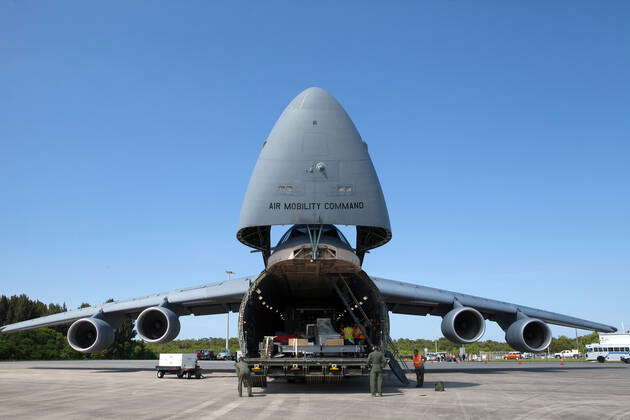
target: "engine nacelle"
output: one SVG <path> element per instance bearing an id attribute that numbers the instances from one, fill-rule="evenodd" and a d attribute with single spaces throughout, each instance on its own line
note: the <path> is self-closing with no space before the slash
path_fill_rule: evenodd
<path id="1" fill-rule="evenodd" d="M 552 338 L 552 334 L 548 325 L 544 322 L 538 319 L 524 317 L 512 323 L 506 331 L 505 339 L 508 344 L 516 350 L 524 352 L 539 352 L 545 350 L 550 344 Z"/>
<path id="2" fill-rule="evenodd" d="M 478 341 L 482 337 L 485 332 L 485 321 L 481 313 L 475 309 L 470 307 L 459 306 L 453 309 L 445 315 L 441 324 L 441 329 L 444 337 L 453 342 L 461 344 L 466 344 Z"/>
<path id="3" fill-rule="evenodd" d="M 76 321 L 69 328 L 67 334 L 67 340 L 70 346 L 75 350 L 84 353 L 96 352 L 104 349 L 108 347 L 113 343 L 115 330 L 110 324 L 103 320 L 98 318 L 84 318 Z"/>
<path id="4" fill-rule="evenodd" d="M 144 310 L 138 317 L 135 325 L 139 336 L 144 340 L 151 343 L 162 343 L 171 341 L 176 338 L 180 331 L 180 324 L 178 315 L 168 308 L 161 306 L 156 306 Z"/>

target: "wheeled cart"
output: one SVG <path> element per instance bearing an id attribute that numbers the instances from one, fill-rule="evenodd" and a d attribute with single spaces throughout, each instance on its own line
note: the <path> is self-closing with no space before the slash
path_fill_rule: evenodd
<path id="1" fill-rule="evenodd" d="M 200 368 L 197 361 L 197 355 L 193 353 L 194 354 L 160 354 L 159 364 L 156 367 L 157 372 L 156 374 L 158 378 L 163 378 L 165 374 L 175 374 L 179 378 L 185 378 L 190 379 L 194 378 L 199 379 L 202 377 Z"/>

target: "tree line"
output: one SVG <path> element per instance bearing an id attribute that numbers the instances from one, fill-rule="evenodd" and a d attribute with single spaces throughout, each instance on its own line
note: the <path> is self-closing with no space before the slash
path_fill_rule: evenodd
<path id="1" fill-rule="evenodd" d="M 133 320 L 127 320 L 116 330 L 114 344 L 101 352 L 85 354 L 73 350 L 67 343 L 66 336 L 69 325 L 30 330 L 7 335 L 0 333 L 0 360 L 62 360 L 85 359 L 157 359 L 160 353 L 190 353 L 200 349 L 212 349 L 215 353 L 225 348 L 225 338 L 183 339 L 161 344 L 149 344 L 137 339 Z M 32 300 L 25 294 L 17 296 L 0 296 L 0 326 L 66 311 L 66 304 L 46 304 L 37 300 Z M 459 353 L 460 345 L 451 342 L 444 338 L 434 340 L 401 338 L 394 341 L 401 354 L 412 354 L 415 348 L 423 353 L 425 348 L 430 352 Z M 575 339 L 563 336 L 553 338 L 549 350 L 553 353 L 578 347 L 583 354 L 585 344 L 599 342 L 598 333 L 592 333 L 578 338 L 579 348 Z M 482 351 L 489 352 L 507 352 L 512 350 L 508 343 L 487 340 L 465 345 L 466 353 L 477 354 Z M 234 352 L 239 348 L 238 338 L 230 338 L 229 349 Z M 79 308 L 90 307 L 88 303 L 82 303 Z"/>
<path id="2" fill-rule="evenodd" d="M 443 337 L 435 340 L 418 339 L 414 340 L 403 338 L 398 339 L 394 341 L 400 353 L 406 355 L 413 354 L 413 350 L 417 349 L 420 353 L 424 353 L 425 347 L 429 353 L 438 352 L 443 352 L 455 354 L 459 354 L 460 345 L 452 342 Z M 563 350 L 578 349 L 580 353 L 585 353 L 585 344 L 598 343 L 599 339 L 598 333 L 594 332 L 586 335 L 580 336 L 576 339 L 565 336 L 553 337 L 549 347 L 549 353 L 555 353 Z M 481 352 L 508 352 L 513 350 L 507 343 L 490 340 L 486 340 L 464 345 L 467 354 L 478 354 Z"/>

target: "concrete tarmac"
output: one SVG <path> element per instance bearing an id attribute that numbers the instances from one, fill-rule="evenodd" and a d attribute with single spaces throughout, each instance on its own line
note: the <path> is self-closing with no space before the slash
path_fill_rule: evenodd
<path id="1" fill-rule="evenodd" d="M 384 398 L 374 398 L 369 395 L 367 378 L 354 378 L 338 385 L 289 384 L 283 381 L 272 380 L 265 390 L 254 388 L 254 398 L 238 398 L 232 362 L 201 362 L 205 378 L 198 380 L 177 379 L 173 374 L 158 380 L 154 369 L 156 361 L 47 361 L 43 362 L 0 362 L 0 418 L 93 418 L 138 419 L 169 418 L 292 419 L 342 418 L 347 419 L 380 418 L 415 419 L 426 418 L 491 419 L 630 419 L 630 365 L 616 364 L 540 362 L 530 363 L 428 363 L 424 388 L 403 387 L 388 373 L 384 383 Z M 437 380 L 445 381 L 446 392 L 434 392 L 433 387 Z"/>

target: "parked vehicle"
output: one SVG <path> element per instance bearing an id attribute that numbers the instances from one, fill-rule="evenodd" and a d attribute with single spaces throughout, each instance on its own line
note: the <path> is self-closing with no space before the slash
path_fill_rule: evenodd
<path id="1" fill-rule="evenodd" d="M 232 354 L 227 350 L 221 350 L 216 356 L 216 360 L 232 360 L 233 358 Z"/>
<path id="2" fill-rule="evenodd" d="M 560 352 L 554 354 L 555 359 L 556 358 L 578 358 L 579 356 L 579 351 L 576 349 L 572 349 L 570 350 L 563 350 Z"/>
<path id="3" fill-rule="evenodd" d="M 439 355 L 435 353 L 427 353 L 426 356 L 426 360 L 429 361 L 439 361 L 440 359 Z"/>
<path id="4" fill-rule="evenodd" d="M 160 354 L 158 365 L 156 367 L 158 378 L 163 378 L 165 374 L 176 374 L 179 379 L 185 377 L 190 380 L 193 376 L 197 379 L 201 378 L 201 370 L 197 362 L 197 356 L 194 352 L 187 354 Z"/>
<path id="5" fill-rule="evenodd" d="M 599 333 L 600 342 L 586 345 L 587 360 L 596 360 L 601 363 L 608 361 L 621 361 L 625 363 L 630 363 L 630 334 L 626 333 L 610 333 L 612 334 Z"/>
<path id="6" fill-rule="evenodd" d="M 214 360 L 216 357 L 213 351 L 208 349 L 200 349 L 196 351 L 196 352 L 198 360 Z"/>
<path id="7" fill-rule="evenodd" d="M 517 360 L 522 358 L 522 356 L 521 352 L 513 351 L 515 352 L 510 352 L 502 357 L 504 358 L 502 359 L 509 360 Z"/>

